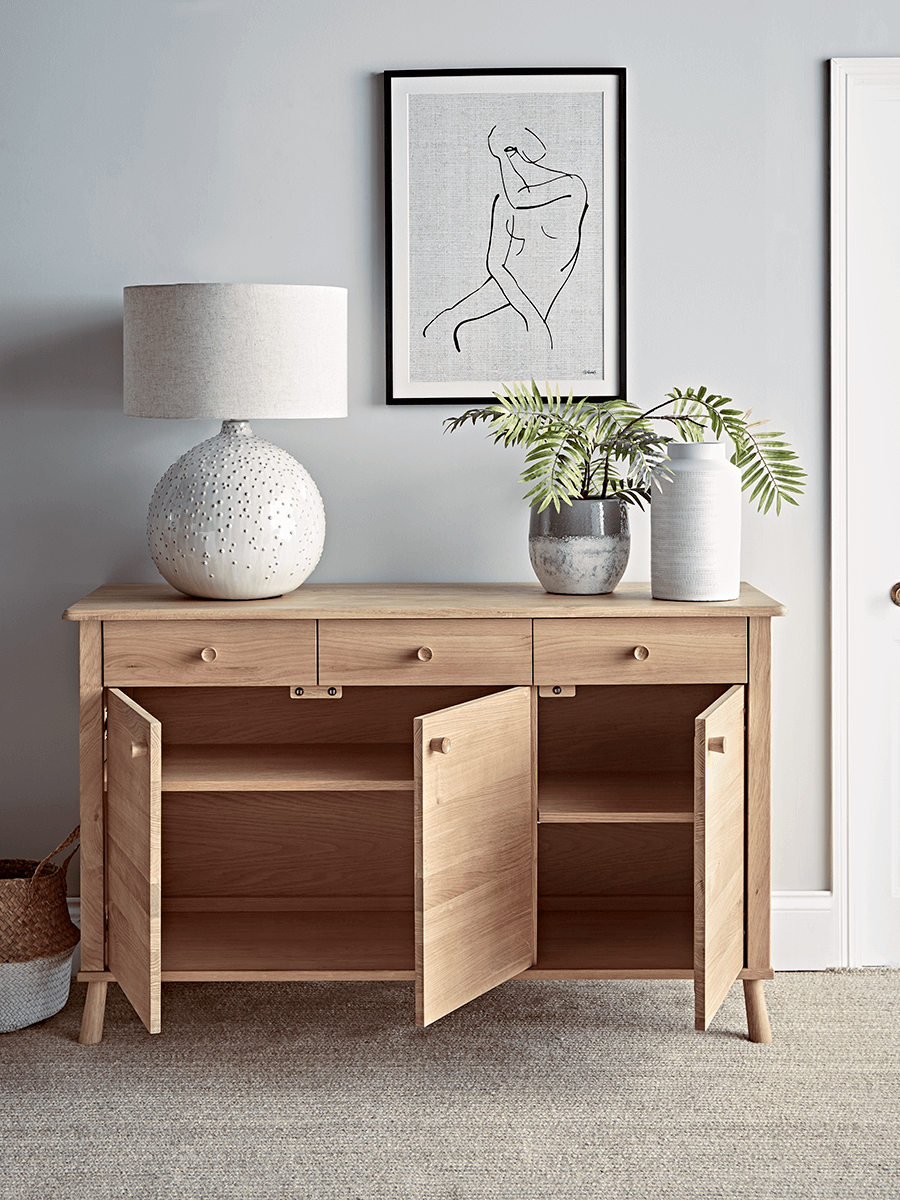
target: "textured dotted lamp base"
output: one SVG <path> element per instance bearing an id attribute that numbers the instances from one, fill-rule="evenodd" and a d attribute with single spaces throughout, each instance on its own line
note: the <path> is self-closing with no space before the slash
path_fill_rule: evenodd
<path id="1" fill-rule="evenodd" d="M 193 448 L 168 469 L 153 493 L 148 520 L 148 536 L 152 559 L 168 584 L 190 597 L 231 600 L 262 599 L 290 592 L 300 586 L 318 564 L 324 544 L 325 520 L 323 501 L 309 473 L 287 452 L 253 434 L 246 420 L 225 420 L 219 434 Z"/>

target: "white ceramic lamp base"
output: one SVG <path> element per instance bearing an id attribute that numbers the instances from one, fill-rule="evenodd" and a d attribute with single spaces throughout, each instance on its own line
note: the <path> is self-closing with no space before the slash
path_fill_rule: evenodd
<path id="1" fill-rule="evenodd" d="M 153 560 L 166 582 L 186 595 L 210 599 L 249 600 L 272 597 L 293 591 L 311 574 L 322 554 L 325 532 L 324 506 L 319 491 L 307 471 L 289 453 L 253 434 L 246 420 L 224 420 L 220 433 L 194 447 L 169 468 L 153 492 L 148 519 L 148 537 Z"/>

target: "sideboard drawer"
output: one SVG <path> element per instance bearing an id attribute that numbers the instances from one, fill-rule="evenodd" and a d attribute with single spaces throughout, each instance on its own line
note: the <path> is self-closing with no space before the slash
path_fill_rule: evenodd
<path id="1" fill-rule="evenodd" d="M 743 618 L 716 618 L 689 620 L 665 617 L 652 619 L 535 619 L 534 624 L 534 683 L 539 685 L 582 684 L 742 683 L 748 681 L 746 623 Z"/>
<path id="2" fill-rule="evenodd" d="M 163 621 L 104 622 L 103 642 L 104 682 L 107 686 L 208 686 L 316 684 L 316 622 L 312 620 L 286 621 L 194 620 L 185 622 Z"/>
<path id="3" fill-rule="evenodd" d="M 324 620 L 319 622 L 319 677 L 322 684 L 350 685 L 415 684 L 452 685 L 456 684 L 525 685 L 532 683 L 531 644 L 531 621 L 527 619 L 475 619 Z"/>

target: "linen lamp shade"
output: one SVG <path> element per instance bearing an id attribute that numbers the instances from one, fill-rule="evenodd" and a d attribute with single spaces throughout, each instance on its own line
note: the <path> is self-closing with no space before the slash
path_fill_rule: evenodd
<path id="1" fill-rule="evenodd" d="M 154 418 L 326 418 L 347 416 L 347 291 L 341 287 L 241 284 L 180 284 L 124 288 L 124 410 L 127 415 Z"/>
<path id="2" fill-rule="evenodd" d="M 147 526 L 151 555 L 164 579 L 186 595 L 215 599 L 254 600 L 282 594 L 297 588 L 316 566 L 324 546 L 325 520 L 321 496 L 307 471 L 282 449 L 252 434 L 250 418 L 327 418 L 347 415 L 347 292 L 340 287 L 240 284 L 181 284 L 127 287 L 124 293 L 124 411 L 133 416 L 176 419 L 223 418 L 221 433 L 194 447 L 169 468 L 153 492 Z"/>

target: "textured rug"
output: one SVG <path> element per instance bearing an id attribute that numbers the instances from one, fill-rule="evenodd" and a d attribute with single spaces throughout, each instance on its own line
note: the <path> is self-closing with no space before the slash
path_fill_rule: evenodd
<path id="1" fill-rule="evenodd" d="M 741 985 L 734 986 L 708 1034 L 693 1033 L 691 988 L 684 982 L 510 982 L 425 1031 L 415 1028 L 412 985 L 405 983 L 164 984 L 162 1035 L 148 1036 L 116 987 L 111 987 L 104 1042 L 91 1048 L 76 1045 L 84 988 L 76 984 L 65 1010 L 40 1025 L 0 1036 L 2 1200 L 141 1198 L 184 1200 L 314 1198 L 318 1200 L 582 1200 L 690 1200 L 695 1197 L 875 1200 L 900 1197 L 900 970 L 783 974 L 766 987 L 775 1040 L 769 1047 L 747 1042 Z"/>

